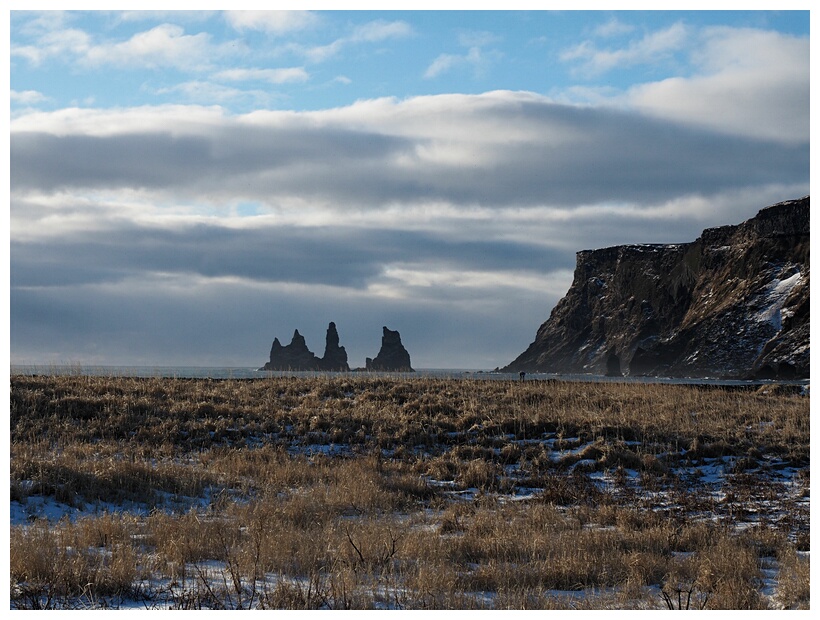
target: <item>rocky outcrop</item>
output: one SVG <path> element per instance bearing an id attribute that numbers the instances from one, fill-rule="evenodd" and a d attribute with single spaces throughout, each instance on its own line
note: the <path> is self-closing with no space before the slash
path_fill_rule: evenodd
<path id="1" fill-rule="evenodd" d="M 308 349 L 304 337 L 296 329 L 289 345 L 283 346 L 275 337 L 270 352 L 270 359 L 261 370 L 296 371 L 348 371 L 347 355 L 344 347 L 339 346 L 339 338 L 335 323 L 331 322 L 328 327 L 326 338 L 326 346 L 323 358 L 318 358 Z"/>
<path id="2" fill-rule="evenodd" d="M 375 359 L 366 358 L 366 370 L 371 371 L 386 371 L 413 372 L 409 354 L 402 344 L 399 332 L 383 327 L 383 332 L 381 348 Z"/>
<path id="3" fill-rule="evenodd" d="M 294 333 L 290 344 L 286 346 L 281 345 L 277 337 L 274 340 L 271 349 L 269 362 L 264 365 L 264 370 L 319 370 L 320 361 L 308 348 L 304 338 L 297 329 Z"/>
<path id="4" fill-rule="evenodd" d="M 740 225 L 708 229 L 695 242 L 672 245 L 631 245 L 579 252 L 572 286 L 537 332 L 534 343 L 503 370 L 529 372 L 615 374 L 687 377 L 758 378 L 802 378 L 809 377 L 809 197 L 770 206 Z"/>
<path id="5" fill-rule="evenodd" d="M 322 370 L 335 371 L 349 371 L 348 358 L 345 348 L 339 345 L 339 338 L 335 323 L 331 322 L 328 327 L 326 337 L 326 343 L 324 355 L 321 361 Z"/>

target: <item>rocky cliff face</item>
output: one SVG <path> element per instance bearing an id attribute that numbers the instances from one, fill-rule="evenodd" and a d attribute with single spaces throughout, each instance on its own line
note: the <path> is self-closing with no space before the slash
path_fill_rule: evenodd
<path id="1" fill-rule="evenodd" d="M 809 373 L 809 197 L 770 206 L 740 225 L 708 229 L 695 242 L 673 245 L 631 245 L 579 252 L 573 282 L 566 296 L 558 303 L 528 349 L 502 370 L 509 371 L 741 378 L 805 378 Z"/>
<path id="2" fill-rule="evenodd" d="M 399 332 L 390 330 L 386 327 L 383 327 L 383 334 L 381 348 L 375 359 L 366 358 L 366 370 L 371 371 L 390 371 L 413 372 L 409 354 L 402 344 Z"/>
<path id="3" fill-rule="evenodd" d="M 269 360 L 261 370 L 284 370 L 345 371 L 349 370 L 346 351 L 343 347 L 339 346 L 339 338 L 335 323 L 331 322 L 328 327 L 326 338 L 326 346 L 323 359 L 316 357 L 307 347 L 304 337 L 296 329 L 289 345 L 283 346 L 276 337 L 271 348 Z"/>

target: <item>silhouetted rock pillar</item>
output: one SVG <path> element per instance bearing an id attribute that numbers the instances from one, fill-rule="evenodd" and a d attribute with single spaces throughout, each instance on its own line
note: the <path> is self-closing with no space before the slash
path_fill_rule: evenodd
<path id="1" fill-rule="evenodd" d="M 322 360 L 322 366 L 324 370 L 333 371 L 349 371 L 348 360 L 346 351 L 344 347 L 339 346 L 339 336 L 334 322 L 330 322 L 327 330 L 325 351 Z"/>
<path id="2" fill-rule="evenodd" d="M 402 344 L 399 332 L 391 330 L 385 326 L 383 329 L 382 346 L 378 354 L 374 359 L 367 358 L 366 363 L 366 369 L 373 371 L 392 371 L 413 372 L 409 354 Z"/>
<path id="3" fill-rule="evenodd" d="M 286 346 L 282 346 L 277 337 L 274 341 L 271 350 L 269 362 L 265 364 L 264 370 L 321 370 L 321 360 L 314 355 L 308 348 L 304 338 L 297 329 L 294 333 L 291 343 Z"/>

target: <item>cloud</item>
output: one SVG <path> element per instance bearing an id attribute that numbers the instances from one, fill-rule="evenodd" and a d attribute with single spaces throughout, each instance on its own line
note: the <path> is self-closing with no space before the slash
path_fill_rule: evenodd
<path id="1" fill-rule="evenodd" d="M 225 18 L 229 25 L 239 31 L 256 30 L 274 34 L 281 34 L 301 30 L 315 25 L 318 21 L 316 14 L 309 11 L 261 10 L 242 10 L 238 11 L 224 11 Z"/>
<path id="2" fill-rule="evenodd" d="M 716 131 L 770 140 L 800 143 L 808 140 L 810 95 L 809 70 L 809 39 L 784 34 L 749 29 L 709 28 L 703 32 L 693 56 L 696 74 L 690 77 L 679 77 L 633 87 L 625 94 L 624 103 L 630 107 L 658 117 L 698 125 Z"/>
<path id="3" fill-rule="evenodd" d="M 451 70 L 463 66 L 467 66 L 478 67 L 482 61 L 482 57 L 481 50 L 477 47 L 472 47 L 465 55 L 443 54 L 439 55 L 428 67 L 424 73 L 424 77 L 429 79 L 434 78 Z"/>
<path id="4" fill-rule="evenodd" d="M 413 33 L 413 29 L 408 23 L 401 21 L 374 20 L 360 25 L 355 28 L 352 34 L 348 39 L 351 42 L 378 42 L 389 39 L 396 38 L 401 38 L 409 36 Z"/>
<path id="5" fill-rule="evenodd" d="M 238 54 L 244 47 L 230 41 L 215 45 L 210 34 L 203 32 L 195 34 L 186 34 L 180 25 L 164 23 L 146 31 L 138 32 L 125 41 L 96 41 L 85 31 L 73 28 L 62 28 L 38 32 L 32 45 L 11 44 L 11 56 L 23 58 L 33 65 L 40 65 L 49 59 L 55 58 L 66 63 L 76 63 L 75 68 L 97 68 L 104 66 L 157 69 L 162 68 L 172 68 L 186 70 L 205 70 L 218 60 Z"/>
<path id="6" fill-rule="evenodd" d="M 59 363 L 80 357 L 87 363 L 150 363 L 159 356 L 170 363 L 262 365 L 273 336 L 287 338 L 297 326 L 319 352 L 327 321 L 337 320 L 354 366 L 377 353 L 382 323 L 400 329 L 417 365 L 459 364 L 499 338 L 494 332 L 479 346 L 466 334 L 425 328 L 425 323 L 440 325 L 452 322 L 447 318 L 457 307 L 464 324 L 490 326 L 499 320 L 491 315 L 500 308 L 509 321 L 535 318 L 542 308 L 544 295 L 560 295 L 565 286 L 572 257 L 545 246 L 493 238 L 485 233 L 498 224 L 489 221 L 467 239 L 445 234 L 436 222 L 417 231 L 335 224 L 320 226 L 282 225 L 278 217 L 258 217 L 239 226 L 230 216 L 207 219 L 163 216 L 147 223 L 138 221 L 139 209 L 123 209 L 123 205 L 71 201 L 65 198 L 14 204 L 14 230 L 30 233 L 16 236 L 11 248 L 12 345 L 16 358 Z M 509 354 L 471 363 L 492 367 L 513 356 L 522 343 L 508 341 Z M 487 294 L 489 290 L 514 292 L 517 302 Z M 564 266 L 554 277 L 541 272 L 542 265 Z M 91 225 L 62 226 L 62 222 L 79 216 Z M 445 341 L 454 353 L 448 361 L 437 349 Z M 50 220 L 55 227 L 49 232 L 36 225 Z M 529 300 L 524 309 L 520 295 Z"/>
<path id="7" fill-rule="evenodd" d="M 561 61 L 577 63 L 577 71 L 588 76 L 596 76 L 616 68 L 622 68 L 642 64 L 654 64 L 685 48 L 690 41 L 691 33 L 690 28 L 680 22 L 659 31 L 645 34 L 642 38 L 631 42 L 625 48 L 609 49 L 600 49 L 594 42 L 587 40 L 564 51 L 560 56 Z"/>
<path id="8" fill-rule="evenodd" d="M 379 350 L 382 324 L 400 331 L 415 368 L 444 367 L 492 368 L 509 361 L 531 342 L 533 326 L 543 320 L 544 304 L 557 301 L 531 292 L 513 303 L 508 299 L 484 296 L 461 304 L 457 321 L 451 304 L 416 304 L 339 287 L 293 284 L 263 284 L 227 279 L 203 279 L 186 275 L 149 277 L 113 284 L 21 289 L 13 288 L 10 298 L 10 341 L 13 363 L 53 364 L 75 362 L 83 364 L 162 365 L 228 366 L 260 367 L 266 360 L 274 336 L 287 343 L 296 327 L 306 338 L 308 346 L 321 356 L 328 322 L 335 321 L 352 366 L 364 366 L 365 357 L 374 357 Z"/>
<path id="9" fill-rule="evenodd" d="M 27 36 L 41 36 L 46 33 L 63 30 L 67 28 L 73 18 L 73 13 L 70 11 L 58 10 L 24 11 L 15 10 L 10 12 L 10 22 L 15 31 Z"/>
<path id="10" fill-rule="evenodd" d="M 50 99 L 38 91 L 32 90 L 21 91 L 19 92 L 12 89 L 10 92 L 10 98 L 12 103 L 22 105 L 31 105 L 44 102 Z"/>
<path id="11" fill-rule="evenodd" d="M 460 31 L 457 38 L 459 45 L 469 48 L 465 54 L 451 54 L 443 53 L 436 57 L 423 74 L 424 79 L 431 79 L 453 70 L 468 67 L 477 75 L 481 75 L 492 60 L 500 57 L 501 53 L 496 50 L 486 51 L 482 50 L 483 47 L 503 40 L 499 35 L 485 31 L 466 31 Z"/>
<path id="12" fill-rule="evenodd" d="M 93 65 L 111 64 L 122 66 L 193 68 L 208 64 L 210 55 L 215 51 L 211 44 L 211 36 L 207 33 L 200 33 L 193 35 L 185 35 L 182 27 L 172 24 L 162 24 L 154 28 L 134 35 L 126 41 L 119 43 L 97 45 L 89 49 L 84 56 L 84 62 Z"/>
<path id="13" fill-rule="evenodd" d="M 604 38 L 620 36 L 634 32 L 635 27 L 619 20 L 615 17 L 611 17 L 608 21 L 596 27 L 593 32 L 595 36 Z"/>
<path id="14" fill-rule="evenodd" d="M 434 201 L 491 207 L 587 204 L 607 200 L 645 204 L 684 192 L 715 193 L 747 185 L 802 181 L 808 174 L 808 142 L 780 145 L 706 130 L 618 110 L 561 105 L 531 93 L 499 92 L 480 95 L 454 95 L 367 101 L 334 110 L 311 112 L 262 111 L 231 117 L 219 110 L 184 106 L 101 111 L 79 110 L 32 114 L 14 119 L 11 124 L 11 178 L 13 191 L 37 191 L 137 189 L 214 200 L 248 200 L 270 205 L 308 201 L 335 206 L 338 211 L 382 208 L 384 204 Z"/>
<path id="15" fill-rule="evenodd" d="M 40 65 L 47 59 L 53 57 L 63 57 L 67 55 L 74 57 L 81 57 L 88 53 L 92 48 L 91 40 L 88 34 L 78 29 L 60 29 L 62 30 L 47 31 L 39 37 L 35 45 L 11 45 L 10 53 L 12 57 L 17 56 L 24 58 L 33 65 Z"/>
<path id="16" fill-rule="evenodd" d="M 178 10 L 144 10 L 120 11 L 116 13 L 116 20 L 124 23 L 146 21 L 175 22 L 173 23 L 185 22 L 198 23 L 210 20 L 217 11 L 205 10 Z"/>
<path id="17" fill-rule="evenodd" d="M 376 20 L 356 26 L 350 35 L 336 39 L 330 44 L 305 49 L 298 47 L 311 62 L 322 62 L 340 53 L 342 49 L 350 45 L 365 43 L 376 43 L 390 39 L 407 37 L 413 35 L 413 29 L 409 24 L 403 21 L 394 21 Z"/>
<path id="18" fill-rule="evenodd" d="M 321 354 L 327 322 L 335 320 L 352 365 L 361 365 L 378 351 L 382 324 L 400 330 L 416 367 L 492 368 L 509 362 L 531 342 L 534 330 L 570 285 L 575 250 L 601 246 L 604 241 L 687 241 L 695 239 L 705 221 L 715 224 L 738 222 L 795 188 L 781 188 L 670 201 L 650 209 L 615 204 L 560 208 L 491 210 L 433 206 L 426 210 L 396 209 L 393 217 L 383 211 L 348 219 L 333 217 L 320 226 L 294 224 L 299 214 L 290 213 L 290 224 L 277 214 L 248 218 L 169 214 L 167 205 L 107 203 L 101 199 L 72 202 L 68 195 L 12 201 L 10 325 L 12 362 L 147 365 L 168 364 L 261 367 L 275 335 L 285 342 L 298 327 L 312 349 Z M 63 225 L 80 217 L 74 226 Z"/>
<path id="19" fill-rule="evenodd" d="M 187 100 L 193 102 L 205 102 L 213 104 L 228 104 L 240 101 L 248 101 L 257 106 L 269 106 L 276 98 L 276 94 L 265 90 L 255 90 L 239 89 L 201 80 L 192 80 L 166 87 L 157 88 L 152 91 L 159 95 L 172 94 L 181 95 Z"/>
<path id="20" fill-rule="evenodd" d="M 241 68 L 229 69 L 217 72 L 213 76 L 214 79 L 232 81 L 264 81 L 274 84 L 279 84 L 291 82 L 303 82 L 309 80 L 309 75 L 305 69 L 301 67 L 292 67 L 288 68 L 263 69 L 255 68 Z"/>
<path id="21" fill-rule="evenodd" d="M 399 330 L 416 366 L 495 367 L 509 362 L 531 342 L 534 330 L 571 283 L 575 251 L 619 243 L 691 241 L 707 226 L 741 222 L 766 205 L 809 192 L 808 40 L 750 30 L 689 31 L 686 45 L 670 30 L 603 51 L 595 43 L 571 62 L 601 70 L 675 53 L 691 62 L 688 76 L 620 92 L 589 86 L 597 105 L 563 103 L 535 93 L 510 91 L 364 100 L 338 108 L 312 111 L 262 110 L 234 116 L 220 106 L 177 105 L 23 112 L 10 121 L 10 324 L 13 361 L 145 364 L 262 365 L 274 335 L 286 340 L 297 326 L 319 354 L 328 321 L 335 320 L 354 366 L 377 353 L 383 324 Z M 189 69 L 208 71 L 209 80 L 190 80 L 157 90 L 213 103 L 248 98 L 261 102 L 275 93 L 231 87 L 250 79 L 276 84 L 308 79 L 302 67 L 226 69 L 215 62 L 228 53 L 208 39 L 165 25 L 119 43 L 99 44 L 60 24 L 47 46 L 17 55 L 40 59 L 59 50 L 72 59 L 111 51 L 103 63 L 169 67 L 171 50 L 190 56 Z M 373 43 L 412 33 L 402 22 L 381 21 L 352 31 L 325 50 L 331 55 L 355 44 Z M 478 48 L 440 59 L 436 75 L 486 59 L 490 52 Z M 36 100 L 38 93 L 16 92 L 15 101 Z"/>

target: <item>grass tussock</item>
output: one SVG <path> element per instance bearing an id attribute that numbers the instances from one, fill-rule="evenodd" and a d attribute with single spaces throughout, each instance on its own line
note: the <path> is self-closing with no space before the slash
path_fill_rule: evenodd
<path id="1" fill-rule="evenodd" d="M 665 385 L 479 381 L 357 376 L 231 380 L 14 376 L 11 382 L 11 500 L 35 514 L 38 499 L 51 498 L 88 516 L 52 522 L 36 518 L 10 529 L 11 608 L 78 608 L 116 606 L 127 599 L 147 607 L 298 609 L 547 609 L 586 608 L 721 609 L 808 608 L 809 399 L 785 393 Z M 787 467 L 798 472 L 786 485 L 775 476 Z M 770 573 L 772 595 L 764 593 L 764 566 Z"/>

